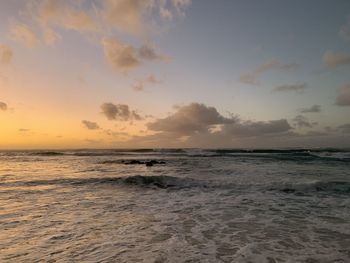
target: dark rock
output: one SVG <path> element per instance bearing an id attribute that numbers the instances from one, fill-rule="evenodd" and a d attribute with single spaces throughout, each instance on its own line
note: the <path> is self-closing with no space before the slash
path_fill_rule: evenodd
<path id="1" fill-rule="evenodd" d="M 149 167 L 154 165 L 154 162 L 150 161 L 149 161 L 145 163 L 147 167 L 148 166 Z"/>
<path id="2" fill-rule="evenodd" d="M 282 192 L 289 193 L 294 193 L 297 191 L 295 189 L 289 188 L 285 188 L 281 190 Z"/>
<path id="3" fill-rule="evenodd" d="M 137 160 L 132 160 L 128 161 L 125 161 L 124 164 L 129 165 L 130 165 L 144 164 L 144 162 Z"/>

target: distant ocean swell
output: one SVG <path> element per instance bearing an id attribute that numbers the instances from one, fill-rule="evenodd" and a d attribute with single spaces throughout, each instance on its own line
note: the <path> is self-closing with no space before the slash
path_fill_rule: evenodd
<path id="1" fill-rule="evenodd" d="M 78 187 L 79 186 L 85 186 L 112 185 L 127 186 L 158 189 L 181 190 L 191 188 L 198 188 L 215 191 L 216 190 L 231 190 L 239 192 L 243 189 L 247 189 L 251 188 L 251 185 L 240 185 L 232 183 L 224 183 L 224 184 L 209 182 L 187 178 L 180 178 L 172 176 L 148 176 L 134 175 L 136 176 L 122 177 L 88 178 L 71 178 L 42 180 L 24 181 L 8 182 L 0 181 L 0 187 L 29 187 L 47 185 L 62 185 Z M 314 181 L 316 182 L 290 184 L 266 185 L 255 186 L 255 191 L 272 191 L 286 194 L 307 195 L 323 194 L 350 195 L 350 182 L 342 181 Z"/>
<path id="2" fill-rule="evenodd" d="M 146 156 L 154 156 L 197 157 L 220 157 L 243 158 L 265 159 L 285 161 L 333 161 L 350 162 L 350 150 L 345 149 L 339 150 L 341 149 L 256 149 L 252 150 L 238 149 L 130 149 L 126 149 L 114 150 L 91 150 L 59 151 L 4 151 L 0 152 L 0 156 L 11 156 L 15 157 L 26 156 L 41 156 L 45 157 L 74 156 L 125 156 L 137 156 L 141 155 Z"/>

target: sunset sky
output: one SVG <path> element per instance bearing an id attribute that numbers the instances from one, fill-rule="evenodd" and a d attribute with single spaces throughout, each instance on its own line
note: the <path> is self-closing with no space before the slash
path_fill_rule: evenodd
<path id="1" fill-rule="evenodd" d="M 81 0 L 74 1 L 42 0 L 1 0 L 0 5 L 0 149 L 61 148 L 210 147 L 268 148 L 283 147 L 350 147 L 350 1 L 346 0 L 292 0 L 288 1 L 270 0 Z"/>

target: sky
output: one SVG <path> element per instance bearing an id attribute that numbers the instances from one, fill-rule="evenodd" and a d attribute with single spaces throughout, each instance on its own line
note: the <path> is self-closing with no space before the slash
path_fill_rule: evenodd
<path id="1" fill-rule="evenodd" d="M 89 0 L 2 0 L 0 4 L 0 149 L 108 148 L 182 148 L 269 148 L 292 147 L 350 147 L 350 1 L 346 0 L 289 0 L 285 1 L 273 0 Z"/>

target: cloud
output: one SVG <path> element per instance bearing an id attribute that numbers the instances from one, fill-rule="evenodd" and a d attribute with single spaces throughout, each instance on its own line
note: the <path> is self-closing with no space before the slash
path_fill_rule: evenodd
<path id="1" fill-rule="evenodd" d="M 236 117 L 224 117 L 213 107 L 209 107 L 203 104 L 195 103 L 179 107 L 175 113 L 165 118 L 157 120 L 146 125 L 149 130 L 159 132 L 157 135 L 168 138 L 178 139 L 188 137 L 188 140 L 198 140 L 199 137 L 203 140 L 209 140 L 211 139 L 224 142 L 226 140 L 228 142 L 235 138 L 258 136 L 281 133 L 289 131 L 291 127 L 285 119 L 266 121 L 243 121 Z"/>
<path id="2" fill-rule="evenodd" d="M 7 65 L 9 65 L 11 62 L 13 58 L 13 50 L 9 47 L 5 45 L 1 45 L 0 43 L 0 64 Z"/>
<path id="3" fill-rule="evenodd" d="M 340 53 L 335 53 L 332 51 L 326 51 L 324 55 L 323 56 L 323 63 L 324 63 L 326 67 L 333 69 L 341 66 L 348 65 L 350 64 L 350 54 Z"/>
<path id="4" fill-rule="evenodd" d="M 159 59 L 160 60 L 165 60 L 166 58 L 164 56 L 160 55 L 155 51 L 153 47 L 148 46 L 144 45 L 139 48 L 136 48 L 130 45 L 126 45 L 120 42 L 119 40 L 110 38 L 106 38 L 102 40 L 102 44 L 104 48 L 104 53 L 106 59 L 113 68 L 117 71 L 123 73 L 127 73 L 131 70 L 141 65 L 142 61 L 146 60 L 150 61 Z"/>
<path id="5" fill-rule="evenodd" d="M 278 92 L 284 92 L 293 91 L 298 93 L 302 93 L 306 88 L 306 83 L 301 83 L 303 84 L 287 84 L 278 86 L 273 89 L 273 91 Z"/>
<path id="6" fill-rule="evenodd" d="M 338 94 L 336 98 L 336 105 L 341 106 L 350 106 L 350 84 L 348 84 L 343 86 L 339 89 Z"/>
<path id="7" fill-rule="evenodd" d="M 72 30 L 82 33 L 91 32 L 96 32 L 101 31 L 100 25 L 101 23 L 96 15 L 96 11 L 93 7 L 93 4 L 89 5 L 89 2 L 84 0 L 80 1 L 67 1 L 45 0 L 39 1 L 27 1 L 27 10 L 21 12 L 30 18 L 25 21 L 28 23 L 17 23 L 12 25 L 10 30 L 13 38 L 22 42 L 26 46 L 31 48 L 34 47 L 40 43 L 44 43 L 48 45 L 54 45 L 61 37 L 56 31 L 57 28 L 61 29 Z M 87 9 L 85 12 L 84 8 Z"/>
<path id="8" fill-rule="evenodd" d="M 317 125 L 319 123 L 315 122 L 312 122 L 312 123 L 308 121 L 308 119 L 302 115 L 298 115 L 292 120 L 295 126 L 299 128 L 311 128 Z"/>
<path id="9" fill-rule="evenodd" d="M 161 60 L 165 61 L 169 60 L 168 58 L 164 56 L 157 53 L 153 46 L 149 45 L 144 45 L 139 48 L 138 51 L 138 56 L 140 59 L 152 61 L 153 60 Z"/>
<path id="10" fill-rule="evenodd" d="M 30 131 L 30 129 L 22 128 L 18 129 L 19 132 L 25 133 Z"/>
<path id="11" fill-rule="evenodd" d="M 54 0 L 45 0 L 41 2 L 38 8 L 37 19 L 44 27 L 54 26 L 61 27 L 66 29 L 73 30 L 80 32 L 89 31 L 98 31 L 98 25 L 96 21 L 91 14 L 83 10 L 81 10 L 81 6 L 73 6 L 74 3 L 78 3 L 78 1 L 74 2 L 70 2 L 69 6 L 67 2 Z"/>
<path id="12" fill-rule="evenodd" d="M 108 120 L 118 120 L 122 121 L 135 120 L 142 120 L 143 118 L 134 110 L 130 110 L 129 106 L 124 104 L 103 103 L 101 106 L 102 113 L 106 116 Z"/>
<path id="13" fill-rule="evenodd" d="M 337 127 L 341 132 L 346 133 L 350 133 L 350 123 L 348 123 Z"/>
<path id="14" fill-rule="evenodd" d="M 259 85 L 259 83 L 257 79 L 258 75 L 253 73 L 245 73 L 240 75 L 239 80 L 241 83 L 253 85 Z"/>
<path id="15" fill-rule="evenodd" d="M 314 105 L 308 108 L 304 108 L 300 109 L 300 112 L 303 113 L 317 113 L 321 112 L 321 106 L 319 105 Z"/>
<path id="16" fill-rule="evenodd" d="M 289 131 L 291 127 L 286 119 L 279 119 L 281 120 L 261 121 L 245 121 L 237 122 L 232 124 L 224 125 L 222 131 L 224 133 L 235 136 L 240 137 L 260 136 L 265 135 L 272 134 L 281 133 Z"/>
<path id="17" fill-rule="evenodd" d="M 115 70 L 119 72 L 126 73 L 130 70 L 140 65 L 141 63 L 140 59 L 138 58 L 137 51 L 133 46 L 123 44 L 119 41 L 115 39 L 103 39 L 102 43 L 104 48 L 104 53 L 106 58 L 109 63 Z"/>
<path id="18" fill-rule="evenodd" d="M 175 7 L 180 14 L 184 15 L 184 10 L 190 6 L 192 2 L 191 0 L 171 0 L 172 3 Z"/>
<path id="19" fill-rule="evenodd" d="M 96 130 L 100 128 L 98 124 L 96 122 L 92 122 L 87 120 L 82 120 L 82 123 L 87 129 L 92 130 Z"/>
<path id="20" fill-rule="evenodd" d="M 8 108 L 7 104 L 3 102 L 0 101 L 0 111 L 6 111 Z"/>
<path id="21" fill-rule="evenodd" d="M 260 84 L 258 80 L 259 77 L 264 73 L 268 71 L 276 70 L 287 71 L 293 70 L 299 67 L 299 65 L 294 63 L 286 64 L 283 63 L 278 60 L 274 59 L 269 61 L 268 61 L 260 65 L 254 70 L 252 72 L 244 73 L 240 75 L 239 80 L 242 83 L 253 85 L 258 85 Z"/>
<path id="22" fill-rule="evenodd" d="M 243 147 L 249 145 L 255 147 L 268 141 L 270 143 L 277 138 L 284 138 L 290 134 L 292 128 L 286 119 L 263 121 L 242 120 L 230 114 L 229 117 L 224 116 L 217 111 L 216 108 L 199 103 L 191 103 L 191 104 L 174 107 L 176 111 L 165 118 L 160 118 L 145 124 L 148 129 L 147 135 L 131 137 L 128 143 L 142 147 L 207 147 Z"/>
<path id="23" fill-rule="evenodd" d="M 159 81 L 153 74 L 146 77 L 147 78 L 137 80 L 132 86 L 132 89 L 135 91 L 143 91 L 146 85 L 149 84 L 157 84 L 161 83 L 160 79 Z"/>
<path id="24" fill-rule="evenodd" d="M 308 137 L 312 137 L 325 136 L 329 135 L 329 133 L 325 132 L 310 130 L 303 134 L 300 134 L 300 136 Z"/>
<path id="25" fill-rule="evenodd" d="M 347 21 L 347 23 L 342 26 L 341 27 L 339 31 L 339 36 L 345 40 L 348 41 L 350 41 L 350 16 Z"/>
<path id="26" fill-rule="evenodd" d="M 187 7 L 191 4 L 191 0 L 104 0 L 98 1 L 82 0 L 76 1 L 38 0 L 27 0 L 25 9 L 21 11 L 21 18 L 26 20 L 26 24 L 20 24 L 13 29 L 15 37 L 25 42 L 27 46 L 33 47 L 39 42 L 40 38 L 33 31 L 34 27 L 38 32 L 40 31 L 44 43 L 52 45 L 61 38 L 55 30 L 59 29 L 72 30 L 84 34 L 89 34 L 93 33 L 99 37 L 106 35 L 125 33 L 146 39 L 158 29 L 159 22 L 159 17 L 167 20 L 171 20 L 177 15 L 184 15 Z M 33 28 L 27 26 L 31 24 Z"/>
<path id="27" fill-rule="evenodd" d="M 36 34 L 28 25 L 21 23 L 15 23 L 17 24 L 13 24 L 10 30 L 11 37 L 16 40 L 21 42 L 27 47 L 32 48 L 36 46 L 40 43 L 40 40 Z"/>
<path id="28" fill-rule="evenodd" d="M 118 30 L 128 33 L 135 34 L 139 34 L 146 29 L 144 29 L 145 22 L 144 24 L 145 17 L 149 10 L 151 9 L 153 1 L 151 0 L 105 0 L 104 3 L 103 16 L 109 25 L 115 26 Z"/>
<path id="29" fill-rule="evenodd" d="M 155 131 L 167 132 L 182 135 L 180 136 L 189 135 L 198 132 L 209 131 L 210 126 L 234 122 L 236 120 L 233 118 L 227 118 L 220 115 L 214 107 L 207 107 L 206 105 L 197 103 L 191 103 L 191 104 L 184 106 L 178 108 L 177 112 L 167 117 L 162 119 L 158 119 L 155 121 L 147 124 L 147 128 L 150 130 Z"/>
<path id="30" fill-rule="evenodd" d="M 150 29 L 149 27 L 152 23 L 150 18 L 154 9 L 158 10 L 158 14 L 162 19 L 171 20 L 178 14 L 183 16 L 185 14 L 185 10 L 191 5 L 192 0 L 120 0 L 105 0 L 103 9 L 101 12 L 103 18 L 109 26 L 111 26 L 122 32 L 134 35 L 138 35 L 143 34 Z"/>

